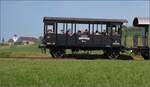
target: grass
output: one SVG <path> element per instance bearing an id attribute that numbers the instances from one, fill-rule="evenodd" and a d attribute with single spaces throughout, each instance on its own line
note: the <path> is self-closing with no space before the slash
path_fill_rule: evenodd
<path id="1" fill-rule="evenodd" d="M 7 57 L 5 58 L 12 57 L 47 57 L 50 55 L 46 54 L 42 54 L 41 50 L 38 48 L 38 45 L 20 45 L 13 47 L 8 47 L 10 46 L 6 47 L 2 47 L 1 45 L 0 50 L 0 58 L 2 58 Z"/>
<path id="2" fill-rule="evenodd" d="M 43 60 L 37 59 L 39 60 L 23 59 L 4 59 L 0 58 L 0 87 L 149 87 L 150 83 L 150 61 L 137 61 L 107 60 Z"/>
<path id="3" fill-rule="evenodd" d="M 14 47 L 5 46 L 7 47 L 3 46 L 0 46 L 0 58 L 10 58 L 14 57 L 12 58 L 17 57 L 17 58 L 22 57 L 20 58 L 24 57 L 34 57 L 32 58 L 36 57 L 34 58 L 39 57 L 51 57 L 51 56 L 48 49 L 47 48 L 47 53 L 45 54 L 42 53 L 40 48 L 38 48 L 38 45 L 18 45 Z M 91 52 L 91 54 L 102 54 L 102 51 L 97 51 L 99 50 Z M 72 53 L 71 50 L 66 50 L 66 54 L 71 54 Z M 85 52 L 83 51 L 78 52 L 81 54 Z"/>
<path id="4" fill-rule="evenodd" d="M 0 46 L 0 58 L 37 58 L 35 59 L 40 58 L 40 59 L 43 58 L 51 58 L 51 56 L 49 52 L 49 51 L 48 49 L 46 54 L 42 53 L 40 47 L 39 49 L 37 44 L 35 45 L 18 45 L 14 47 L 6 46 Z M 104 51 L 99 50 L 91 51 L 90 54 L 92 55 L 85 54 L 85 52 L 83 51 L 79 51 L 78 54 L 77 54 L 73 56 L 69 55 L 72 54 L 71 50 L 68 50 L 67 48 L 66 53 L 66 58 L 75 57 L 75 58 L 84 59 L 88 59 L 86 58 L 91 59 L 89 58 L 93 59 L 97 59 L 97 58 L 101 59 L 105 59 L 107 57 L 102 56 L 103 52 Z M 140 55 L 136 56 L 133 54 L 129 52 L 131 51 L 126 51 L 123 53 L 120 54 L 123 55 L 128 55 L 125 57 L 121 56 L 121 59 L 130 59 L 139 60 L 143 60 L 143 57 L 139 56 Z M 81 53 L 82 55 L 82 56 L 80 55 Z M 130 57 L 131 56 L 133 57 Z"/>

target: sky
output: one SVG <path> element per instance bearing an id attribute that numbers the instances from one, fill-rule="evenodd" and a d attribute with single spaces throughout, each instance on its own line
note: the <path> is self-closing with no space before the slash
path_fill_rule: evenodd
<path id="1" fill-rule="evenodd" d="M 118 1 L 120 0 L 114 1 L 109 1 L 111 0 L 105 1 L 59 1 L 46 1 L 48 0 L 42 1 L 43 0 L 31 1 L 25 0 L 21 1 L 13 0 L 14 1 L 6 0 L 0 0 L 0 28 L 1 34 L 0 36 L 6 40 L 7 40 L 13 36 L 15 34 L 17 34 L 19 36 L 29 36 L 38 37 L 42 35 L 43 31 L 43 18 L 44 16 L 57 17 L 67 17 L 96 18 L 118 19 L 127 19 L 128 21 L 127 27 L 128 26 L 132 26 L 132 22 L 135 16 L 136 17 L 149 17 L 150 15 L 150 1 L 148 0 L 142 0 L 128 1 L 130 0 L 124 1 Z"/>

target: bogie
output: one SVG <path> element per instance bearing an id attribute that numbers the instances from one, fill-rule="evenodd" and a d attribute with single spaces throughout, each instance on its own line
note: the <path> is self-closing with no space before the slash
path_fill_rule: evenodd
<path id="1" fill-rule="evenodd" d="M 118 50 L 107 50 L 105 54 L 106 54 L 109 59 L 118 59 L 119 55 L 120 55 L 120 51 Z"/>
<path id="2" fill-rule="evenodd" d="M 64 57 L 65 53 L 65 50 L 57 48 L 53 48 L 55 49 L 50 50 L 50 55 L 51 53 L 52 57 L 56 58 L 60 58 Z"/>

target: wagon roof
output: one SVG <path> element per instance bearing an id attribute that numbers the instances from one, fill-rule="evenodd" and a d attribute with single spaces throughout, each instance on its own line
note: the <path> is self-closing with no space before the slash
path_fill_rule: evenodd
<path id="1" fill-rule="evenodd" d="M 133 23 L 134 26 L 146 26 L 150 25 L 150 18 L 146 17 L 135 17 Z"/>
<path id="2" fill-rule="evenodd" d="M 43 21 L 46 22 L 56 22 L 69 23 L 127 23 L 129 22 L 125 19 L 107 19 L 93 18 L 80 18 L 66 17 L 44 17 Z"/>

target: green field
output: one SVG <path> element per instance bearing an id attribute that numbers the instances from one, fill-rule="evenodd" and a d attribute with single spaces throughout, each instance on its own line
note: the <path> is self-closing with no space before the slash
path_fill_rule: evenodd
<path id="1" fill-rule="evenodd" d="M 28 58 L 26 57 L 33 58 L 38 58 L 36 57 L 41 58 L 46 58 L 44 57 L 48 58 L 51 58 L 51 56 L 48 49 L 47 48 L 47 53 L 46 54 L 42 53 L 41 49 L 37 47 L 39 46 L 37 45 L 18 45 L 14 47 L 8 47 L 10 46 L 4 47 L 6 46 L 0 46 L 0 58 Z M 96 50 L 97 51 L 90 52 L 90 54 L 101 54 L 104 52 L 100 51 Z M 69 51 L 67 48 L 66 53 L 67 54 L 71 54 L 72 53 L 70 49 Z M 85 52 L 83 51 L 79 51 L 79 54 L 83 54 Z"/>
<path id="2" fill-rule="evenodd" d="M 8 59 L 0 58 L 0 87 L 149 87 L 150 85 L 150 61 L 137 61 L 117 60 L 68 60 L 64 60 L 45 59 L 41 60 L 41 59 L 12 59 Z"/>
<path id="3" fill-rule="evenodd" d="M 150 83 L 150 61 L 143 61 L 143 59 L 136 57 L 135 59 L 141 61 L 129 60 L 106 60 L 102 58 L 97 58 L 94 60 L 85 59 L 89 57 L 88 56 L 84 56 L 82 60 L 74 58 L 72 59 L 52 59 L 49 53 L 45 54 L 42 54 L 40 48 L 39 50 L 38 45 L 19 45 L 15 47 L 1 46 L 0 49 L 0 87 L 149 87 Z M 91 53 L 98 54 L 102 53 L 100 51 L 95 51 Z M 67 54 L 71 53 L 68 49 Z M 47 57 L 46 59 L 43 57 Z M 26 59 L 29 58 L 31 59 Z"/>
<path id="4" fill-rule="evenodd" d="M 18 45 L 14 47 L 6 46 L 7 47 L 3 46 L 0 46 L 0 58 L 10 58 L 8 57 L 13 58 L 11 57 L 15 58 L 14 57 L 20 58 L 18 57 L 47 57 L 51 56 L 48 54 L 44 54 L 40 51 L 42 50 L 38 48 L 38 45 Z"/>

